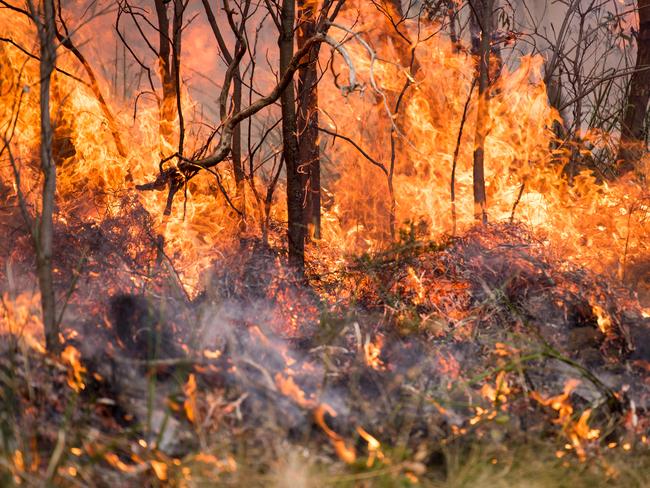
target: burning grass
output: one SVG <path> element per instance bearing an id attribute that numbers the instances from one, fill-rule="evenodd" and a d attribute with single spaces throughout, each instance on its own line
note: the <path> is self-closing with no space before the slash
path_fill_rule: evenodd
<path id="1" fill-rule="evenodd" d="M 60 358 L 53 358 L 23 341 L 7 341 L 3 347 L 3 463 L 6 479 L 35 485 L 48 479 L 58 485 L 165 484 L 196 487 L 206 483 L 285 486 L 288 480 L 310 486 L 333 484 L 344 486 L 412 484 L 444 486 L 518 485 L 533 476 L 540 487 L 575 478 L 578 486 L 609 483 L 643 486 L 634 468 L 642 469 L 648 452 L 648 355 L 645 346 L 650 325 L 630 293 L 581 268 L 557 261 L 548 247 L 519 226 L 503 225 L 474 231 L 440 245 L 410 238 L 381 255 L 352 260 L 343 268 L 306 286 L 285 270 L 279 253 L 250 240 L 225 267 L 215 262 L 209 292 L 191 300 L 171 299 L 177 281 L 167 272 L 157 275 L 148 294 L 114 296 L 98 308 L 96 300 L 76 301 L 75 313 L 86 313 L 66 320 L 67 347 Z M 30 323 L 30 315 L 11 311 L 15 327 Z"/>

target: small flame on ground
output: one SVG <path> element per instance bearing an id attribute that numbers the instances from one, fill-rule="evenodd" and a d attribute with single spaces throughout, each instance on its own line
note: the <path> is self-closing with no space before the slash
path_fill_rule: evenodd
<path id="1" fill-rule="evenodd" d="M 83 374 L 85 374 L 87 370 L 80 362 L 81 352 L 71 345 L 67 345 L 61 355 L 62 360 L 69 365 L 68 372 L 67 383 L 77 393 L 85 389 L 85 385 L 83 381 Z"/>
<path id="2" fill-rule="evenodd" d="M 299 405 L 306 408 L 312 408 L 314 404 L 313 400 L 308 399 L 305 392 L 302 390 L 291 376 L 284 377 L 281 373 L 277 373 L 274 379 L 277 386 L 281 393 L 291 399 Z"/>
<path id="3" fill-rule="evenodd" d="M 324 417 L 326 413 L 333 417 L 336 417 L 336 411 L 329 405 L 325 403 L 322 403 L 314 410 L 313 415 L 315 421 L 328 437 L 336 453 L 341 460 L 349 465 L 356 461 L 356 452 L 353 446 L 348 446 L 342 437 L 331 429 L 327 424 Z"/>
<path id="4" fill-rule="evenodd" d="M 356 429 L 358 433 L 367 443 L 368 450 L 369 454 L 368 459 L 366 464 L 370 469 L 374 464 L 375 460 L 384 461 L 384 455 L 381 449 L 381 445 L 379 441 L 359 425 Z"/>
<path id="5" fill-rule="evenodd" d="M 386 370 L 386 366 L 380 357 L 383 345 L 383 336 L 378 335 L 375 342 L 372 342 L 368 336 L 364 345 L 364 349 L 365 363 L 370 367 L 378 371 L 382 371 Z"/>
<path id="6" fill-rule="evenodd" d="M 196 397 L 197 387 L 196 378 L 194 374 L 190 374 L 186 383 L 183 387 L 183 391 L 185 395 L 184 408 L 186 416 L 191 423 L 196 423 L 197 419 L 197 401 Z"/>
<path id="7" fill-rule="evenodd" d="M 611 330 L 612 322 L 611 318 L 607 312 L 603 308 L 596 304 L 592 304 L 592 308 L 593 312 L 596 317 L 598 326 L 600 330 L 603 334 L 607 334 Z"/>
<path id="8" fill-rule="evenodd" d="M 570 395 L 581 382 L 576 379 L 569 379 L 565 384 L 563 392 L 558 395 L 545 398 L 536 392 L 531 392 L 531 397 L 543 405 L 550 407 L 558 412 L 558 418 L 552 422 L 561 425 L 564 433 L 572 443 L 564 445 L 566 450 L 575 450 L 576 454 L 581 461 L 586 460 L 585 441 L 596 441 L 600 436 L 600 430 L 589 427 L 588 423 L 592 410 L 588 409 L 583 412 L 577 421 L 573 421 L 573 417 L 574 408 L 570 401 Z"/>

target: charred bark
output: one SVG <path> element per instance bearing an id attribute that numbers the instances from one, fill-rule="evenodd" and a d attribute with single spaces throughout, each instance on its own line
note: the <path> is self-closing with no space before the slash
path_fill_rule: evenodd
<path id="1" fill-rule="evenodd" d="M 474 146 L 473 163 L 473 191 L 475 208 L 474 213 L 476 220 L 480 220 L 482 224 L 487 224 L 487 204 L 484 167 L 485 159 L 485 141 L 487 136 L 489 116 L 489 104 L 491 37 L 493 21 L 493 12 L 494 0 L 475 0 L 471 2 L 473 15 L 480 29 L 480 37 L 479 42 L 473 42 L 473 50 L 478 57 L 478 100 L 477 121 Z"/>
<path id="2" fill-rule="evenodd" d="M 315 45 L 308 54 L 304 66 L 300 68 L 298 75 L 298 90 L 299 98 L 297 118 L 297 127 L 299 144 L 298 149 L 298 166 L 303 178 L 303 185 L 305 193 L 305 200 L 303 216 L 308 238 L 320 239 L 321 233 L 321 199 L 320 176 L 320 157 L 318 131 L 319 116 L 318 111 L 318 90 L 317 85 L 318 79 L 317 66 L 319 45 Z M 302 0 L 298 0 L 300 26 L 298 30 L 297 48 L 304 46 L 305 42 L 316 34 L 316 24 L 314 4 Z"/>
<path id="3" fill-rule="evenodd" d="M 175 114 L 176 96 L 176 89 L 174 72 L 172 57 L 172 44 L 169 37 L 170 27 L 170 22 L 167 11 L 167 4 L 169 3 L 164 0 L 154 0 L 158 25 L 159 38 L 158 57 L 158 62 L 159 74 L 162 86 L 162 97 L 159 101 L 159 113 L 160 133 L 162 138 L 168 146 L 173 146 L 173 123 Z"/>
<path id="4" fill-rule="evenodd" d="M 242 231 L 245 224 L 246 209 L 245 188 L 245 177 L 242 159 L 242 137 L 241 124 L 238 124 L 234 127 L 231 154 L 233 171 L 236 185 L 236 206 L 243 216 L 242 221 Z M 240 70 L 236 69 L 233 82 L 233 96 L 232 105 L 235 113 L 241 111 L 242 105 L 242 84 Z"/>
<path id="5" fill-rule="evenodd" d="M 297 135 L 296 108 L 296 100 L 293 83 L 288 83 L 281 95 L 283 149 L 287 178 L 288 243 L 289 263 L 300 272 L 304 269 L 304 251 L 305 229 L 303 215 L 303 206 L 304 196 L 303 179 L 300 173 Z M 294 36 L 295 0 L 283 0 L 281 12 L 281 20 L 279 41 L 280 57 L 280 72 L 283 77 L 289 70 L 294 53 Z"/>
<path id="6" fill-rule="evenodd" d="M 623 174 L 634 170 L 637 162 L 641 157 L 646 149 L 645 136 L 646 132 L 645 121 L 650 94 L 650 0 L 638 0 L 639 30 L 637 37 L 637 57 L 635 70 L 630 80 L 629 90 L 621 128 L 621 138 L 618 156 L 619 163 L 619 173 Z"/>

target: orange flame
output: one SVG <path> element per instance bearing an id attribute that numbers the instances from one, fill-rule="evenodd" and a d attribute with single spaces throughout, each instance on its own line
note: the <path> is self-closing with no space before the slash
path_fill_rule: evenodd
<path id="1" fill-rule="evenodd" d="M 82 365 L 80 360 L 81 354 L 73 345 L 67 345 L 61 355 L 62 360 L 69 365 L 68 372 L 67 383 L 72 389 L 78 393 L 84 389 L 85 389 L 85 385 L 83 381 L 83 375 L 88 370 Z"/>
<path id="2" fill-rule="evenodd" d="M 383 336 L 379 335 L 374 343 L 373 343 L 368 336 L 364 345 L 364 351 L 365 363 L 370 367 L 378 371 L 382 371 L 386 370 L 386 366 L 380 357 L 383 344 Z"/>
<path id="3" fill-rule="evenodd" d="M 563 431 L 572 443 L 565 446 L 568 449 L 575 449 L 578 458 L 583 462 L 586 458 L 586 453 L 584 445 L 584 441 L 590 441 L 597 440 L 600 435 L 600 430 L 590 428 L 588 423 L 592 410 L 588 409 L 583 412 L 577 421 L 572 420 L 574 409 L 569 399 L 571 394 L 580 383 L 578 379 L 569 379 L 565 384 L 563 392 L 558 395 L 545 398 L 536 392 L 531 392 L 531 397 L 544 406 L 549 406 L 558 412 L 558 417 L 553 422 L 562 425 Z"/>
<path id="4" fill-rule="evenodd" d="M 336 453 L 342 461 L 348 464 L 354 463 L 356 459 L 356 452 L 353 446 L 348 446 L 342 437 L 331 429 L 327 424 L 324 417 L 326 413 L 333 417 L 336 417 L 336 412 L 330 405 L 323 403 L 314 409 L 313 415 L 315 422 L 318 424 L 328 437 Z"/>
<path id="5" fill-rule="evenodd" d="M 191 373 L 188 378 L 187 382 L 183 387 L 183 391 L 185 395 L 184 406 L 184 410 L 188 420 L 193 423 L 197 423 L 197 386 L 195 374 Z"/>

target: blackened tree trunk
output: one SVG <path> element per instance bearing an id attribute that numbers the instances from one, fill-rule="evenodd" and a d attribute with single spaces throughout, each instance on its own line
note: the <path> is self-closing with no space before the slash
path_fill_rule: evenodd
<path id="1" fill-rule="evenodd" d="M 56 64 L 56 47 L 55 40 L 56 32 L 54 0 L 42 0 L 42 13 L 29 1 L 31 14 L 38 30 L 40 49 L 40 107 L 41 141 L 40 149 L 41 169 L 44 179 L 42 193 L 42 205 L 38 224 L 33 235 L 36 252 L 36 263 L 41 299 L 42 314 L 47 350 L 56 353 L 60 351 L 59 326 L 56 314 L 56 303 L 52 265 L 53 245 L 53 218 L 56 188 L 56 167 L 52 154 L 52 143 L 54 130 L 50 114 L 50 98 L 51 76 Z"/>
<path id="2" fill-rule="evenodd" d="M 303 215 L 303 208 L 304 196 L 303 181 L 298 163 L 298 149 L 295 94 L 293 83 L 289 83 L 281 95 L 282 121 L 283 153 L 286 169 L 287 181 L 288 241 L 289 262 L 300 274 L 304 269 L 304 251 L 305 229 Z M 281 76 L 288 71 L 294 52 L 294 40 L 295 0 L 283 0 L 281 12 L 281 29 L 279 39 L 280 61 L 280 70 Z"/>
<path id="3" fill-rule="evenodd" d="M 242 216 L 241 223 L 241 231 L 245 228 L 246 203 L 245 196 L 245 177 L 242 160 L 242 138 L 241 123 L 234 128 L 233 134 L 231 155 L 233 171 L 236 185 L 236 208 L 240 211 Z M 241 111 L 242 105 L 242 87 L 241 74 L 238 67 L 235 71 L 233 82 L 233 109 L 234 113 Z M 236 52 L 240 46 L 236 45 Z"/>
<path id="4" fill-rule="evenodd" d="M 303 217 L 307 232 L 306 238 L 320 239 L 321 233 L 321 207 L 320 158 L 318 130 L 319 117 L 318 112 L 318 90 L 317 86 L 318 78 L 317 65 L 319 45 L 312 48 L 305 61 L 306 65 L 299 70 L 298 81 L 298 90 L 299 98 L 297 118 L 298 144 L 298 164 L 299 170 L 303 177 L 303 186 L 305 190 L 305 200 Z M 305 41 L 316 34 L 315 4 L 304 0 L 298 0 L 300 26 L 298 30 L 297 44 L 299 49 L 304 45 Z"/>
<path id="5" fill-rule="evenodd" d="M 170 23 L 167 11 L 167 4 L 169 3 L 164 0 L 155 0 L 155 6 L 158 25 L 159 36 L 158 59 L 159 74 L 162 86 L 162 97 L 159 102 L 159 114 L 160 134 L 166 144 L 173 147 L 173 123 L 175 114 L 176 96 L 176 89 L 172 58 L 172 45 L 170 42 Z"/>
<path id="6" fill-rule="evenodd" d="M 636 163 L 641 157 L 645 150 L 645 121 L 650 94 L 650 0 L 638 0 L 639 26 L 640 26 L 637 38 L 637 57 L 635 71 L 631 77 L 628 96 L 621 128 L 621 139 L 618 157 L 620 161 L 619 172 L 622 174 L 634 170 Z"/>
<path id="7" fill-rule="evenodd" d="M 473 48 L 478 56 L 478 79 L 479 95 L 473 159 L 473 178 L 474 212 L 475 218 L 485 224 L 487 223 L 487 204 L 484 167 L 485 153 L 485 142 L 487 134 L 489 118 L 490 58 L 494 0 L 472 0 L 473 15 L 480 29 L 480 38 L 478 43 L 473 42 Z"/>

